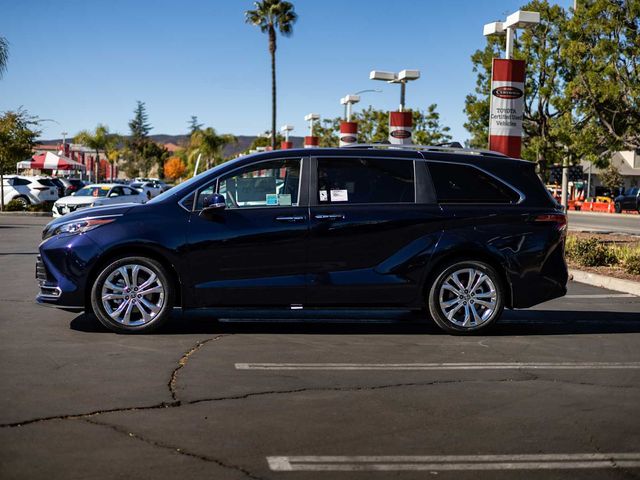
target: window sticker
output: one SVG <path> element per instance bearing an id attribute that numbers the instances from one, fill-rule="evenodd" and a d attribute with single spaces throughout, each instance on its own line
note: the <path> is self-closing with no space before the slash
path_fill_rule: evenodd
<path id="1" fill-rule="evenodd" d="M 292 204 L 291 194 L 278 194 L 277 197 L 277 204 L 281 206 L 291 206 Z"/>
<path id="2" fill-rule="evenodd" d="M 277 206 L 278 204 L 278 195 L 276 194 L 266 194 L 266 205 L 271 206 Z"/>
<path id="3" fill-rule="evenodd" d="M 319 197 L 320 201 L 325 202 L 328 200 L 328 195 L 326 190 L 320 190 L 319 193 Z"/>
<path id="4" fill-rule="evenodd" d="M 330 193 L 331 202 L 343 202 L 348 201 L 348 191 L 346 190 L 331 190 Z"/>

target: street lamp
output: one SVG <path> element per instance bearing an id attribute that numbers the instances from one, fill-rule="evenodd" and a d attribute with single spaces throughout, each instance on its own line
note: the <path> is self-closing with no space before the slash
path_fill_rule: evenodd
<path id="1" fill-rule="evenodd" d="M 304 148 L 310 148 L 317 147 L 319 142 L 318 141 L 318 137 L 313 135 L 314 122 L 320 119 L 320 115 L 316 113 L 309 113 L 304 117 L 305 121 L 309 121 L 309 128 L 310 134 L 309 136 L 305 136 L 304 141 Z"/>
<path id="2" fill-rule="evenodd" d="M 511 59 L 513 54 L 513 46 L 515 30 L 534 26 L 540 23 L 540 12 L 535 12 L 518 10 L 507 17 L 506 21 L 502 22 L 494 22 L 484 25 L 483 32 L 483 36 L 498 35 L 506 35 L 506 40 L 505 59 Z"/>
<path id="3" fill-rule="evenodd" d="M 406 83 L 413 80 L 416 80 L 420 78 L 420 70 L 406 70 L 406 69 L 397 73 L 391 72 L 374 70 L 370 72 L 369 79 L 372 80 L 386 81 L 388 83 L 397 83 L 401 85 L 400 104 L 399 111 L 403 113 L 405 106 L 405 101 Z"/>
<path id="4" fill-rule="evenodd" d="M 401 89 L 400 94 L 400 103 L 398 112 L 390 112 L 389 119 L 389 142 L 392 144 L 412 144 L 412 113 L 405 111 L 405 104 L 406 84 L 410 81 L 416 80 L 420 78 L 420 70 L 410 70 L 406 69 L 397 73 L 391 72 L 374 70 L 370 72 L 369 77 L 372 80 L 384 81 L 388 83 L 395 83 L 400 84 Z"/>

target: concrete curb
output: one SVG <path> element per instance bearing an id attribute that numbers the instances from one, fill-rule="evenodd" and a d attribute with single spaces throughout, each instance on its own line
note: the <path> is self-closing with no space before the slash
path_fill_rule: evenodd
<path id="1" fill-rule="evenodd" d="M 574 269 L 569 269 L 569 273 L 572 280 L 577 282 L 621 292 L 628 293 L 633 295 L 640 296 L 640 282 L 612 277 Z"/>
<path id="2" fill-rule="evenodd" d="M 52 212 L 28 212 L 20 211 L 12 212 L 14 211 L 10 212 L 0 212 L 0 216 L 22 216 L 45 217 L 51 217 L 53 216 Z"/>

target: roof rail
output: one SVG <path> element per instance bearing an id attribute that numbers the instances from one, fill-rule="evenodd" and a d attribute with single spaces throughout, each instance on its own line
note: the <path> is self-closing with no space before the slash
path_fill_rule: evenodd
<path id="1" fill-rule="evenodd" d="M 398 149 L 424 151 L 454 153 L 485 156 L 506 157 L 504 154 L 490 150 L 480 149 L 461 148 L 453 146 L 439 145 L 425 145 L 403 144 L 375 143 L 370 144 L 365 143 L 361 144 L 352 144 L 346 145 L 340 148 L 387 149 Z"/>

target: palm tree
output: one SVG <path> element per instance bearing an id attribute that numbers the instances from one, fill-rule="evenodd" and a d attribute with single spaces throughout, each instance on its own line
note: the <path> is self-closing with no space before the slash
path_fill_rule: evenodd
<path id="1" fill-rule="evenodd" d="M 208 168 L 217 165 L 222 158 L 222 150 L 226 145 L 237 142 L 236 136 L 228 134 L 218 135 L 214 128 L 209 127 L 203 130 L 196 130 L 190 137 L 189 158 L 191 162 L 200 155 L 205 161 Z"/>
<path id="2" fill-rule="evenodd" d="M 269 52 L 271 56 L 272 90 L 272 148 L 276 149 L 276 71 L 275 54 L 277 46 L 276 43 L 276 32 L 278 31 L 285 36 L 290 36 L 293 32 L 293 25 L 297 19 L 297 15 L 294 11 L 294 7 L 292 3 L 282 0 L 263 0 L 254 2 L 254 10 L 249 10 L 245 12 L 245 20 L 246 22 L 259 27 L 262 32 L 268 34 L 269 44 Z"/>
<path id="3" fill-rule="evenodd" d="M 118 135 L 110 133 L 108 126 L 99 123 L 93 132 L 86 130 L 80 131 L 74 138 L 74 143 L 78 143 L 90 148 L 96 152 L 96 161 L 97 169 L 95 173 L 95 182 L 99 181 L 99 176 L 100 168 L 99 157 L 100 151 L 103 151 L 109 159 L 109 154 L 115 150 L 120 140 Z M 90 171 L 89 173 L 89 178 L 91 178 Z"/>
<path id="4" fill-rule="evenodd" d="M 0 37 L 0 79 L 3 75 L 7 68 L 8 56 L 9 53 L 8 46 L 9 45 L 7 39 L 3 37 Z"/>

